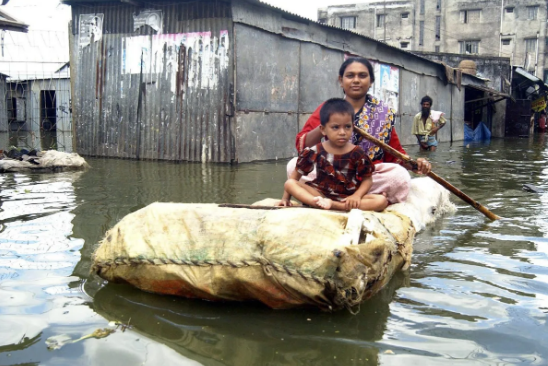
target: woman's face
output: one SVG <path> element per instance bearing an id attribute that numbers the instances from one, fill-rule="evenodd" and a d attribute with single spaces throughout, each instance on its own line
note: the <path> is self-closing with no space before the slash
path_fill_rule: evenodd
<path id="1" fill-rule="evenodd" d="M 347 66 L 342 77 L 339 77 L 339 82 L 345 93 L 347 97 L 354 99 L 360 99 L 364 97 L 367 93 L 371 85 L 371 81 L 369 71 L 366 66 L 359 62 L 353 62 Z"/>

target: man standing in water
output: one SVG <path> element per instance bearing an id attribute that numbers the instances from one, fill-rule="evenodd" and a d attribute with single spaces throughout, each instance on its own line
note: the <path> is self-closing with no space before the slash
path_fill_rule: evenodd
<path id="1" fill-rule="evenodd" d="M 442 115 L 445 113 L 431 110 L 433 102 L 432 98 L 427 95 L 421 99 L 421 112 L 417 113 L 414 118 L 412 130 L 412 134 L 416 135 L 421 150 L 435 151 L 438 144 L 435 136 L 438 130 L 445 126 L 446 120 Z"/>

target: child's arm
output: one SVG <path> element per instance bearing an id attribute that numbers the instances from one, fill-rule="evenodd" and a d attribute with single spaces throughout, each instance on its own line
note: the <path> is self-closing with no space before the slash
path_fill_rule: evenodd
<path id="1" fill-rule="evenodd" d="M 278 206 L 282 206 L 287 207 L 292 206 L 291 201 L 291 194 L 284 189 L 284 193 L 281 200 L 278 204 Z M 303 175 L 298 172 L 296 168 L 290 175 L 289 179 L 293 179 L 294 180 L 299 181 L 302 176 Z"/>
<path id="2" fill-rule="evenodd" d="M 360 185 L 355 193 L 345 199 L 345 206 L 347 210 L 353 209 L 355 208 L 359 208 L 361 200 L 367 193 L 370 189 L 372 185 L 372 177 L 371 175 L 367 177 L 364 177 Z"/>

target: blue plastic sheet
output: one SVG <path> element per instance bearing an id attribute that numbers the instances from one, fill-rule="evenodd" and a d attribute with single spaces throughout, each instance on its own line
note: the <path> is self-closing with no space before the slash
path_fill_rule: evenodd
<path id="1" fill-rule="evenodd" d="M 479 122 L 479 123 L 473 131 L 469 126 L 465 124 L 464 129 L 464 137 L 465 141 L 481 141 L 490 140 L 491 138 L 491 133 L 487 126 L 482 122 Z"/>

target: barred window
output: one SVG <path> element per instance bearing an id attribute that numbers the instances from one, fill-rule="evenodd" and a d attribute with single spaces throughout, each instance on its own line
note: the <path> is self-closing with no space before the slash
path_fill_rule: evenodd
<path id="1" fill-rule="evenodd" d="M 525 44 L 526 52 L 529 53 L 536 53 L 537 44 L 537 40 L 536 38 L 532 38 L 530 39 L 525 39 Z"/>
<path id="2" fill-rule="evenodd" d="M 481 19 L 481 10 L 462 10 L 460 13 L 460 19 L 462 23 L 480 23 Z"/>
<path id="3" fill-rule="evenodd" d="M 354 16 L 350 16 L 346 17 L 341 17 L 341 28 L 346 29 L 355 29 L 356 27 L 356 17 Z"/>
<path id="4" fill-rule="evenodd" d="M 420 21 L 419 28 L 419 44 L 420 46 L 424 45 L 424 21 Z"/>
<path id="5" fill-rule="evenodd" d="M 478 54 L 479 52 L 479 45 L 480 41 L 459 41 L 460 49 L 460 53 L 463 54 Z"/>
<path id="6" fill-rule="evenodd" d="M 527 6 L 526 9 L 527 7 L 528 20 L 536 20 L 538 15 L 538 11 L 539 7 L 537 6 Z"/>
<path id="7" fill-rule="evenodd" d="M 385 23 L 385 14 L 378 14 L 377 17 L 377 27 L 380 28 L 384 27 Z"/>

